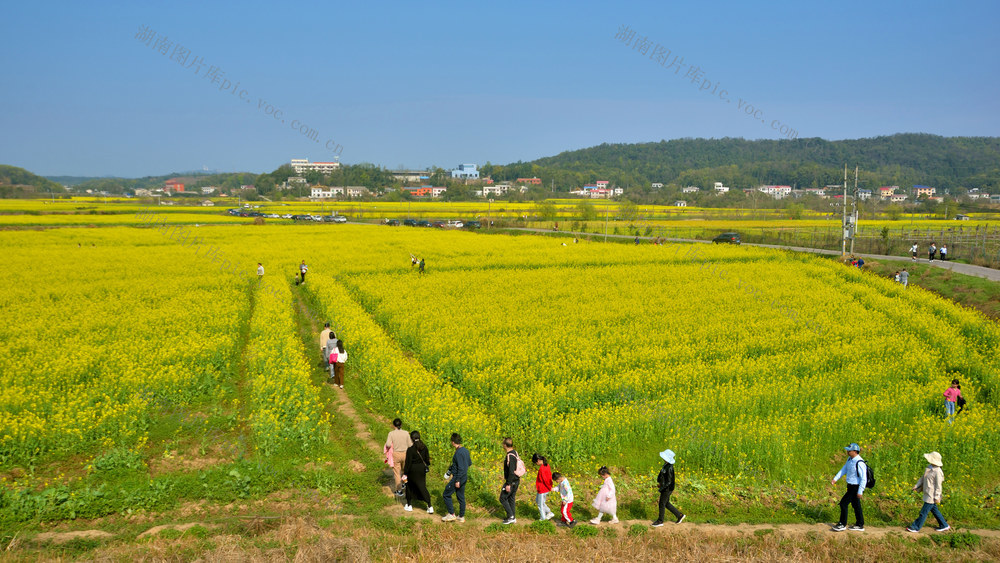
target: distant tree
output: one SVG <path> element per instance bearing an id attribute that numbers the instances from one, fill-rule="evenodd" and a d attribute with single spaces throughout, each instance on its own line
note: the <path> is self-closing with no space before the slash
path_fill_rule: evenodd
<path id="1" fill-rule="evenodd" d="M 597 211 L 593 203 L 587 200 L 582 200 L 576 204 L 576 209 L 581 220 L 586 221 L 592 221 L 597 219 Z"/>
<path id="2" fill-rule="evenodd" d="M 543 201 L 535 205 L 535 212 L 542 220 L 549 221 L 554 220 L 558 215 L 557 209 L 555 205 L 552 201 Z"/>
<path id="3" fill-rule="evenodd" d="M 636 219 L 638 215 L 638 205 L 629 199 L 623 199 L 619 208 L 619 215 L 623 220 L 632 221 Z"/>
<path id="4" fill-rule="evenodd" d="M 900 219 L 903 213 L 902 207 L 897 204 L 891 204 L 885 208 L 885 213 L 891 220 L 895 221 Z"/>
<path id="5" fill-rule="evenodd" d="M 796 220 L 801 219 L 804 211 L 804 206 L 799 203 L 791 203 L 785 208 L 786 216 L 790 219 Z"/>

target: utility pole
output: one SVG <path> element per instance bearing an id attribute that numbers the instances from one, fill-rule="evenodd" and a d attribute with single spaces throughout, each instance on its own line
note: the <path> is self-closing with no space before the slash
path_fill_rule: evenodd
<path id="1" fill-rule="evenodd" d="M 607 242 L 608 226 L 608 207 L 606 203 L 605 212 L 606 218 L 604 242 Z"/>
<path id="2" fill-rule="evenodd" d="M 842 210 L 842 228 L 843 232 L 842 241 L 842 259 L 846 254 L 847 221 L 846 209 L 847 187 L 847 166 L 845 162 L 844 169 L 843 191 Z"/>
<path id="3" fill-rule="evenodd" d="M 854 194 L 852 217 L 851 242 L 851 253 L 853 256 L 855 244 L 855 236 L 857 227 L 858 211 L 857 201 L 858 199 L 858 167 L 856 164 L 855 177 Z"/>

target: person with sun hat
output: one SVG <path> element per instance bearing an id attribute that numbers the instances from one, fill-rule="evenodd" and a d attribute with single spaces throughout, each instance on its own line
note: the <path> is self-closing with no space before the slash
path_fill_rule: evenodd
<path id="1" fill-rule="evenodd" d="M 663 526 L 664 512 L 666 508 L 675 516 L 677 524 L 682 523 L 686 517 L 675 506 L 670 503 L 670 497 L 675 487 L 675 474 L 674 470 L 675 454 L 672 450 L 666 449 L 658 455 L 664 460 L 664 464 L 659 473 L 657 479 L 657 484 L 659 492 L 658 515 L 657 520 L 652 523 L 652 527 L 659 527 Z"/>
<path id="2" fill-rule="evenodd" d="M 950 526 L 941 513 L 938 507 L 942 499 L 942 485 L 944 478 L 942 468 L 943 464 L 941 454 L 935 451 L 923 455 L 929 464 L 924 473 L 913 488 L 913 491 L 923 491 L 923 505 L 917 520 L 905 528 L 907 532 L 916 533 L 920 531 L 929 513 L 933 514 L 939 525 L 935 531 L 942 532 L 949 530 Z"/>

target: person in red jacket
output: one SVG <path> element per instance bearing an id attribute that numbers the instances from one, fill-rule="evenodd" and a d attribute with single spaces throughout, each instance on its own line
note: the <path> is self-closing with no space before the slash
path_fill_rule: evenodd
<path id="1" fill-rule="evenodd" d="M 540 520 L 547 520 L 553 518 L 555 514 L 547 507 L 547 494 L 553 490 L 552 474 L 550 467 L 545 457 L 535 453 L 532 456 L 532 462 L 538 467 L 538 471 L 536 479 L 536 491 L 537 489 L 536 501 L 540 514 Z"/>

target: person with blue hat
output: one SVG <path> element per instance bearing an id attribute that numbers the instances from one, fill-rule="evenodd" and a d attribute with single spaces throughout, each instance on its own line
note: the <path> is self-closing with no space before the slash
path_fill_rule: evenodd
<path id="1" fill-rule="evenodd" d="M 666 449 L 658 455 L 664 460 L 664 464 L 659 473 L 657 478 L 658 490 L 659 490 L 658 519 L 651 524 L 652 527 L 661 527 L 664 523 L 664 512 L 666 508 L 674 515 L 678 524 L 682 523 L 686 517 L 675 506 L 670 503 L 670 497 L 675 487 L 675 474 L 674 470 L 675 454 L 672 450 Z"/>
<path id="2" fill-rule="evenodd" d="M 833 527 L 831 531 L 839 532 L 847 529 L 847 508 L 850 504 L 853 508 L 856 520 L 856 525 L 850 527 L 850 531 L 864 531 L 864 522 L 861 501 L 867 482 L 867 464 L 860 455 L 860 446 L 856 443 L 852 443 L 844 448 L 847 452 L 848 458 L 844 465 L 831 481 L 832 485 L 843 475 L 847 484 L 847 490 L 840 502 L 840 518 L 837 524 Z"/>

